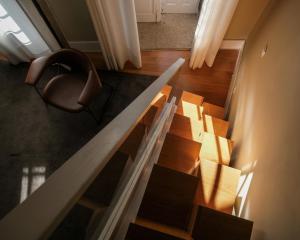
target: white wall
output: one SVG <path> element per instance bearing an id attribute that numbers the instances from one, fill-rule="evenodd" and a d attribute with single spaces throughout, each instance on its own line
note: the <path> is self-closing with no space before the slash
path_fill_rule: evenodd
<path id="1" fill-rule="evenodd" d="M 232 102 L 230 117 L 230 122 L 232 130 L 232 138 L 235 143 L 233 158 L 234 166 L 243 170 L 245 175 L 253 173 L 253 177 L 241 216 L 254 221 L 253 240 L 293 240 L 300 239 L 300 190 L 299 186 L 300 180 L 300 108 L 298 102 L 300 91 L 300 33 L 299 29 L 300 15 L 300 0 L 274 0 L 272 7 L 263 14 L 264 18 L 257 26 L 256 31 L 252 32 L 247 42 L 238 79 L 238 86 Z M 268 48 L 265 56 L 261 58 L 261 53 L 267 44 Z"/>

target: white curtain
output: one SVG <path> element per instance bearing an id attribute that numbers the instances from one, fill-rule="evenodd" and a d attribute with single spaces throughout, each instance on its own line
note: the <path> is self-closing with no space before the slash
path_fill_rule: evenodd
<path id="1" fill-rule="evenodd" d="M 0 0 L 0 52 L 5 56 L 6 56 L 11 63 L 16 64 L 20 62 L 28 62 L 34 58 L 42 56 L 50 53 L 51 51 L 47 45 L 23 11 L 16 1 L 17 0 Z"/>
<path id="2" fill-rule="evenodd" d="M 213 64 L 216 56 L 221 45 L 237 5 L 239 0 L 204 0 L 196 30 L 194 38 L 194 44 L 193 48 L 190 62 L 190 66 L 192 69 L 201 68 L 204 62 L 205 61 L 210 68 Z"/>
<path id="3" fill-rule="evenodd" d="M 106 62 L 108 69 L 118 70 L 123 68 L 127 60 L 131 61 L 137 68 L 142 68 L 141 59 L 140 48 L 137 25 L 135 9 L 134 0 L 86 0 L 100 44 L 102 53 Z"/>

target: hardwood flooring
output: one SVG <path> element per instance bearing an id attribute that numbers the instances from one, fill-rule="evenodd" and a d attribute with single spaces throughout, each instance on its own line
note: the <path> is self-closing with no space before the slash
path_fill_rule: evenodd
<path id="1" fill-rule="evenodd" d="M 238 51 L 234 50 L 220 50 L 217 56 L 213 67 L 211 69 L 205 65 L 200 69 L 193 70 L 189 67 L 190 51 L 184 50 L 183 51 L 177 50 L 155 50 L 151 51 L 142 51 L 142 62 L 143 66 L 141 69 L 137 69 L 129 63 L 126 64 L 124 71 L 134 73 L 146 74 L 159 76 L 164 71 L 174 62 L 181 57 L 187 59 L 181 70 L 178 78 L 176 82 L 170 84 L 174 87 L 200 95 L 204 97 L 206 102 L 212 103 L 224 107 L 226 99 L 232 76 L 235 66 L 238 54 Z"/>
<path id="2" fill-rule="evenodd" d="M 157 50 L 145 51 L 147 50 L 141 52 L 143 65 L 141 69 L 137 69 L 129 62 L 125 65 L 124 72 L 158 76 L 162 73 L 173 63 L 180 57 L 185 58 L 186 61 L 181 70 L 176 82 L 171 83 L 172 86 L 178 89 L 188 91 L 203 96 L 207 102 L 221 106 L 224 106 L 231 80 L 235 67 L 238 55 L 238 50 L 220 50 L 215 60 L 214 66 L 210 68 L 204 64 L 204 66 L 200 69 L 193 70 L 189 68 L 190 52 L 189 50 Z M 103 68 L 103 59 L 99 53 L 90 53 L 89 56 L 98 68 Z"/>

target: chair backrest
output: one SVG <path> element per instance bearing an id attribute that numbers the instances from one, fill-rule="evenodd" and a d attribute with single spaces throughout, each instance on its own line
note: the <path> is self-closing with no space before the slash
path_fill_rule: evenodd
<path id="1" fill-rule="evenodd" d="M 87 79 L 86 84 L 80 96 L 79 95 L 78 103 L 84 105 L 89 105 L 90 101 L 98 94 L 102 86 L 101 82 L 99 78 L 95 67 L 87 55 L 75 49 L 63 49 L 56 52 L 49 57 L 49 64 L 57 63 L 64 64 L 70 67 L 72 72 L 82 72 L 87 75 Z"/>

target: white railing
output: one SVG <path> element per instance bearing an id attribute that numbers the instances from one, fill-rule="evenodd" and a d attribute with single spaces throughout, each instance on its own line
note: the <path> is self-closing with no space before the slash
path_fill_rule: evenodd
<path id="1" fill-rule="evenodd" d="M 119 148 L 150 107 L 153 100 L 160 91 L 176 74 L 185 61 L 184 59 L 179 59 L 171 66 L 123 111 L 101 131 L 62 166 L 48 178 L 46 182 L 26 200 L 14 209 L 0 221 L 0 239 L 28 240 L 45 239 L 49 236 L 70 210 Z"/>
<path id="2" fill-rule="evenodd" d="M 116 236 L 115 230 L 117 225 L 120 221 L 121 218 L 126 218 L 124 229 L 127 230 L 126 225 L 127 227 L 132 219 L 130 217 L 126 217 L 124 213 L 125 207 L 128 206 L 128 200 L 133 199 L 132 195 L 138 184 L 138 181 L 147 164 L 148 164 L 146 180 L 149 179 L 152 167 L 157 160 L 159 156 L 166 133 L 168 131 L 174 115 L 176 108 L 175 102 L 176 98 L 174 97 L 171 102 L 165 105 L 158 119 L 154 123 L 151 128 L 148 136 L 144 138 L 134 162 L 134 164 L 124 180 L 119 187 L 111 204 L 105 215 L 102 219 L 99 227 L 94 234 L 93 239 L 110 240 L 113 232 Z M 132 212 L 136 213 L 140 204 L 142 199 L 141 198 L 135 202 L 135 206 L 127 213 L 133 215 L 132 218 L 136 217 L 132 213 Z M 116 231 L 121 231 L 122 235 L 115 239 L 119 240 L 125 237 L 125 233 L 120 228 Z M 134 193 L 139 194 L 145 191 L 146 185 Z"/>

